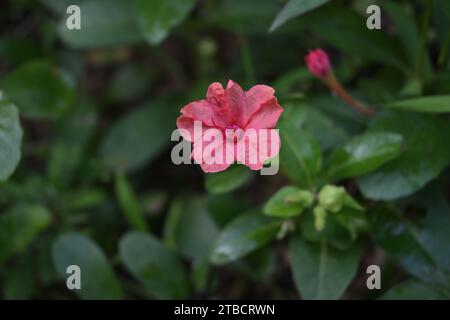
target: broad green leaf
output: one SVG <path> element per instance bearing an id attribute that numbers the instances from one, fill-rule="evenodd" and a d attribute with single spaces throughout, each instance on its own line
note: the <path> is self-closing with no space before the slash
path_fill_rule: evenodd
<path id="1" fill-rule="evenodd" d="M 390 108 L 397 109 L 401 109 L 419 112 L 428 113 L 450 113 L 450 95 L 443 95 L 441 96 L 431 96 L 418 98 L 395 102 L 389 105 Z"/>
<path id="2" fill-rule="evenodd" d="M 297 288 L 304 299 L 336 299 L 340 298 L 356 273 L 358 265 L 360 252 L 359 247 L 355 245 L 347 250 L 340 250 L 332 248 L 325 240 L 320 243 L 311 243 L 304 241 L 299 235 L 291 241 L 289 249 L 291 260 L 291 268 Z"/>
<path id="3" fill-rule="evenodd" d="M 285 218 L 293 217 L 298 215 L 305 209 L 311 205 L 314 199 L 313 195 L 310 191 L 304 190 L 294 186 L 286 186 L 279 190 L 276 194 L 271 197 L 264 207 L 263 211 L 266 215 L 271 216 Z"/>
<path id="4" fill-rule="evenodd" d="M 116 169 L 128 171 L 135 170 L 143 166 L 159 153 L 160 150 L 170 143 L 170 130 L 175 126 L 174 121 L 175 117 L 172 106 L 160 101 L 149 105 L 145 105 L 117 120 L 108 131 L 101 145 L 100 153 L 107 164 Z"/>
<path id="5" fill-rule="evenodd" d="M 328 0 L 290 0 L 277 15 L 270 28 L 269 32 L 273 31 L 275 30 L 288 21 L 296 17 L 312 10 L 330 1 Z"/>
<path id="6" fill-rule="evenodd" d="M 34 61 L 26 64 L 7 76 L 1 81 L 0 86 L 11 100 L 16 104 L 20 111 L 21 115 L 31 118 L 57 118 L 67 111 L 71 106 L 74 101 L 74 93 L 73 88 L 64 77 L 61 70 L 44 61 Z"/>
<path id="7" fill-rule="evenodd" d="M 344 178 L 356 177 L 373 171 L 385 163 L 395 158 L 400 155 L 403 141 L 402 136 L 398 134 L 388 133 L 368 133 L 354 138 L 347 144 L 340 148 L 336 149 L 329 160 L 329 167 L 327 175 L 331 180 L 338 180 Z"/>
<path id="8" fill-rule="evenodd" d="M 214 264 L 220 265 L 232 262 L 265 245 L 275 237 L 280 228 L 281 222 L 265 216 L 260 213 L 249 213 L 238 217 L 228 224 L 222 231 L 214 242 L 210 257 L 210 262 Z"/>
<path id="9" fill-rule="evenodd" d="M 404 112 L 389 112 L 381 115 L 373 122 L 369 132 L 390 132 L 399 134 L 404 138 L 405 151 L 397 158 L 381 167 L 374 173 L 362 177 L 357 180 L 360 189 L 367 198 L 389 200 L 395 199 L 413 194 L 439 175 L 450 162 L 450 149 L 442 146 L 447 146 L 447 140 L 450 135 L 450 126 L 447 120 L 433 116 L 415 114 Z"/>
<path id="10" fill-rule="evenodd" d="M 99 246 L 89 238 L 81 234 L 75 233 L 66 233 L 60 235 L 54 242 L 52 246 L 52 258 L 54 266 L 59 275 L 65 282 L 68 276 L 66 272 L 68 266 L 73 265 L 79 266 L 81 271 L 81 290 L 75 290 L 75 292 L 81 299 L 121 299 L 123 294 L 116 276 L 105 255 Z"/>
<path id="11" fill-rule="evenodd" d="M 168 247 L 180 253 L 190 259 L 203 259 L 209 252 L 212 243 L 218 234 L 219 230 L 216 224 L 207 211 L 203 199 L 195 198 L 192 197 L 175 199 L 170 208 L 166 221 L 164 229 L 164 241 Z"/>
<path id="12" fill-rule="evenodd" d="M 0 264 L 14 254 L 22 252 L 34 241 L 38 234 L 50 225 L 51 218 L 50 214 L 45 207 L 36 205 L 22 204 L 18 204 L 8 211 L 5 212 L 0 215 Z"/>
<path id="13" fill-rule="evenodd" d="M 292 123 L 285 121 L 280 126 L 281 143 L 282 147 L 280 151 L 280 162 L 282 171 L 293 181 L 302 186 L 310 188 L 314 185 L 314 181 L 321 168 L 322 157 L 320 147 L 318 143 L 301 129 L 297 127 Z"/>
<path id="14" fill-rule="evenodd" d="M 377 207 L 367 214 L 371 217 L 372 234 L 375 242 L 385 250 L 387 254 L 396 259 L 399 263 L 408 273 L 426 283 L 445 296 L 450 298 L 450 252 L 449 247 L 450 239 L 447 227 L 450 223 L 450 211 L 447 205 L 435 201 L 434 207 L 429 211 L 424 219 L 418 222 L 412 222 L 408 220 L 400 214 L 387 208 Z"/>
<path id="15" fill-rule="evenodd" d="M 439 300 L 444 298 L 431 287 L 424 284 L 415 280 L 406 280 L 397 285 L 389 290 L 381 296 L 381 300 Z"/>
<path id="16" fill-rule="evenodd" d="M 119 171 L 117 171 L 115 175 L 115 190 L 118 203 L 124 216 L 132 228 L 142 231 L 147 231 L 148 227 L 143 215 L 140 205 L 132 188 L 125 174 Z"/>
<path id="17" fill-rule="evenodd" d="M 143 35 L 144 35 L 148 42 L 152 44 L 158 44 L 167 37 L 171 29 L 181 23 L 192 9 L 197 1 L 195 0 L 166 0 L 162 1 L 158 0 L 136 0 L 136 10 L 137 20 Z"/>
<path id="18" fill-rule="evenodd" d="M 0 182 L 6 181 L 13 173 L 19 163 L 21 156 L 21 146 L 23 133 L 20 125 L 19 114 L 16 106 L 6 99 L 0 90 Z"/>
<path id="19" fill-rule="evenodd" d="M 226 193 L 237 189 L 247 183 L 251 179 L 252 175 L 249 169 L 242 165 L 233 165 L 226 170 L 222 172 L 216 173 L 210 173 L 206 175 L 205 180 L 205 185 L 206 189 L 209 193 L 216 194 Z"/>
<path id="20" fill-rule="evenodd" d="M 59 28 L 59 37 L 68 45 L 75 48 L 94 48 L 129 44 L 138 42 L 143 39 L 135 18 L 134 6 L 132 1 L 114 0 L 93 0 L 80 3 L 81 15 L 81 29 L 68 29 L 66 25 L 67 15 L 62 16 Z"/>
<path id="21" fill-rule="evenodd" d="M 136 231 L 132 231 L 122 237 L 119 244 L 119 253 L 122 261 L 127 269 L 145 288 L 151 296 L 160 299 L 182 299 L 189 297 L 189 289 L 185 272 L 181 263 L 175 254 L 168 249 L 157 239 L 150 235 Z"/>

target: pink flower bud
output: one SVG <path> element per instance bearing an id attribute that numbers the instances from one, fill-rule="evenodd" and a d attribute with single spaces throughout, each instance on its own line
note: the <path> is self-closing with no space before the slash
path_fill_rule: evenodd
<path id="1" fill-rule="evenodd" d="M 331 72 L 331 65 L 330 60 L 327 53 L 321 49 L 317 49 L 315 50 L 310 50 L 306 56 L 305 61 L 310 72 L 317 77 L 321 78 L 327 75 Z"/>

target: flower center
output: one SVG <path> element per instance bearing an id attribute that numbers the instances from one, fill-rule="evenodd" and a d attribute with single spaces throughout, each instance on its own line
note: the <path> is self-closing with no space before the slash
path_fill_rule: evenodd
<path id="1" fill-rule="evenodd" d="M 240 140 L 244 134 L 244 133 L 243 129 L 242 129 L 236 125 L 229 125 L 225 130 L 225 134 L 228 140 L 235 142 Z"/>

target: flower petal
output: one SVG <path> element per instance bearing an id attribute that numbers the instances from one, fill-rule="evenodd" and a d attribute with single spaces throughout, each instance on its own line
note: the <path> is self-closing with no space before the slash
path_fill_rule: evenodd
<path id="1" fill-rule="evenodd" d="M 228 148 L 226 141 L 221 131 L 220 131 L 215 128 L 209 128 L 204 131 L 202 138 L 196 141 L 193 145 L 193 149 L 192 156 L 195 161 L 200 164 L 201 167 L 204 172 L 218 172 L 227 169 L 234 161 L 233 155 Z"/>
<path id="2" fill-rule="evenodd" d="M 202 121 L 205 125 L 209 126 L 213 126 L 212 117 L 211 111 L 209 103 L 205 100 L 199 100 L 190 103 L 181 109 L 181 113 L 186 116 L 193 118 L 194 120 L 198 120 Z"/>
<path id="3" fill-rule="evenodd" d="M 207 100 L 210 106 L 212 116 L 212 120 L 215 126 L 220 128 L 225 129 L 230 123 L 228 115 L 228 105 L 225 96 L 225 91 L 221 83 L 215 82 L 208 87 L 207 94 Z"/>
<path id="4" fill-rule="evenodd" d="M 181 136 L 185 139 L 191 142 L 195 141 L 194 140 L 194 119 L 184 115 L 182 115 L 178 117 L 176 121 L 176 125 L 180 132 Z"/>
<path id="5" fill-rule="evenodd" d="M 248 121 L 254 113 L 255 113 L 260 109 L 263 104 L 275 97 L 274 96 L 275 90 L 269 86 L 263 85 L 256 85 L 245 92 L 245 99 L 246 103 L 244 113 L 245 111 L 246 120 Z"/>
<path id="6" fill-rule="evenodd" d="M 252 116 L 247 125 L 246 128 L 253 128 L 257 129 L 270 128 L 274 128 L 281 114 L 284 110 L 278 103 L 276 98 L 274 97 L 264 103 L 256 113 Z"/>
<path id="7" fill-rule="evenodd" d="M 227 102 L 229 110 L 228 112 L 231 120 L 233 124 L 238 126 L 242 128 L 245 126 L 247 119 L 245 115 L 245 96 L 244 92 L 240 86 L 236 83 L 234 81 L 230 80 L 227 85 L 227 87 L 225 91 L 225 95 Z"/>

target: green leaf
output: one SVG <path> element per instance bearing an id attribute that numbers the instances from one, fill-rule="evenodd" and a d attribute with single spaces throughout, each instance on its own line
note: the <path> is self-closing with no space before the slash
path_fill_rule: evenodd
<path id="1" fill-rule="evenodd" d="M 21 146 L 23 133 L 20 125 L 19 114 L 15 105 L 14 105 L 4 97 L 2 91 L 0 91 L 0 182 L 6 181 L 14 172 L 21 158 Z"/>
<path id="2" fill-rule="evenodd" d="M 292 123 L 285 121 L 280 124 L 280 128 L 281 143 L 282 147 L 280 151 L 280 162 L 282 171 L 293 181 L 302 186 L 310 188 L 313 187 L 316 178 L 321 168 L 322 157 L 320 147 L 316 141 L 303 131 Z"/>
<path id="3" fill-rule="evenodd" d="M 59 28 L 59 37 L 68 45 L 75 48 L 93 48 L 122 45 L 135 43 L 143 39 L 135 18 L 134 6 L 132 1 L 114 0 L 93 0 L 80 3 L 79 5 L 81 10 L 81 29 L 75 29 L 71 30 L 67 28 L 66 23 L 67 15 L 62 17 Z"/>
<path id="4" fill-rule="evenodd" d="M 119 250 L 120 256 L 126 268 L 138 281 L 142 283 L 147 291 L 154 297 L 161 299 L 186 299 L 189 295 L 189 289 L 184 269 L 176 255 L 169 250 L 157 239 L 150 235 L 136 231 L 132 231 L 123 236 L 119 244 Z"/>
<path id="5" fill-rule="evenodd" d="M 18 204 L 8 211 L 0 215 L 0 264 L 14 254 L 24 251 L 34 240 L 40 232 L 47 228 L 50 223 L 51 218 L 50 214 L 45 207 L 36 205 Z"/>
<path id="6" fill-rule="evenodd" d="M 160 101 L 153 104 L 144 106 L 131 112 L 114 123 L 107 133 L 102 143 L 100 152 L 105 162 L 113 168 L 119 170 L 132 171 L 138 169 L 143 166 L 159 153 L 170 141 L 170 132 L 174 127 L 174 122 L 175 116 L 172 107 L 166 103 Z"/>
<path id="7" fill-rule="evenodd" d="M 266 215 L 271 216 L 285 218 L 293 217 L 299 215 L 303 210 L 311 205 L 314 199 L 313 195 L 310 191 L 304 190 L 294 186 L 286 186 L 279 190 L 276 194 L 271 197 L 264 207 L 263 211 Z"/>
<path id="8" fill-rule="evenodd" d="M 68 266 L 73 265 L 79 266 L 81 271 L 81 290 L 75 291 L 78 296 L 83 299 L 121 299 L 123 294 L 115 274 L 100 247 L 89 238 L 81 234 L 75 233 L 65 233 L 56 238 L 52 246 L 52 258 L 54 266 L 60 277 L 65 281 L 69 275 L 66 272 Z"/>
<path id="9" fill-rule="evenodd" d="M 220 234 L 214 243 L 211 251 L 210 262 L 217 265 L 229 263 L 265 245 L 275 237 L 280 228 L 281 222 L 264 216 L 259 213 L 249 213 L 238 217 L 228 224 Z"/>
<path id="10" fill-rule="evenodd" d="M 408 220 L 399 213 L 383 207 L 376 207 L 367 215 L 371 217 L 372 234 L 375 242 L 385 250 L 387 254 L 396 259 L 406 272 L 419 279 L 447 297 L 450 297 L 450 251 L 449 249 L 450 237 L 447 229 L 450 224 L 450 211 L 447 204 L 442 202 L 442 200 L 434 200 L 433 208 L 429 211 L 423 220 L 416 222 L 412 222 Z"/>
<path id="11" fill-rule="evenodd" d="M 331 247 L 325 240 L 319 244 L 306 242 L 299 235 L 291 241 L 289 249 L 291 260 L 291 267 L 297 288 L 304 299 L 336 299 L 340 298 L 355 275 L 357 270 L 360 252 L 358 246 L 354 246 L 347 250 L 338 250 Z"/>
<path id="12" fill-rule="evenodd" d="M 83 160 L 86 156 L 88 143 L 93 135 L 96 125 L 96 115 L 94 112 L 96 106 L 86 99 L 80 99 L 64 118 L 59 120 L 56 124 L 54 137 L 47 164 L 47 173 L 51 181 L 58 186 L 66 186 L 75 179 L 77 178 L 76 174 L 83 163 Z"/>
<path id="13" fill-rule="evenodd" d="M 270 28 L 269 33 L 275 30 L 288 21 L 296 17 L 312 10 L 329 2 L 329 0 L 290 0 L 277 15 Z"/>
<path id="14" fill-rule="evenodd" d="M 450 162 L 450 149 L 442 146 L 447 145 L 447 139 L 450 135 L 450 127 L 447 120 L 433 116 L 415 114 L 403 112 L 389 112 L 383 114 L 374 121 L 369 132 L 388 132 L 397 133 L 404 137 L 405 151 L 394 160 L 384 165 L 372 174 L 362 177 L 357 180 L 360 189 L 367 198 L 389 200 L 395 199 L 413 194 L 439 175 Z"/>
<path id="15" fill-rule="evenodd" d="M 4 78 L 0 85 L 8 97 L 16 104 L 19 109 L 21 114 L 30 118 L 57 118 L 67 111 L 71 106 L 74 100 L 74 91 L 72 87 L 64 77 L 61 70 L 59 70 L 45 61 L 33 61 L 24 65 L 11 74 Z"/>
<path id="16" fill-rule="evenodd" d="M 337 180 L 345 178 L 356 177 L 373 171 L 385 163 L 395 158 L 400 154 L 403 141 L 402 136 L 398 134 L 386 133 L 369 133 L 353 138 L 349 143 L 342 147 L 335 150 L 329 161 L 330 165 L 327 175 L 331 180 Z"/>
<path id="17" fill-rule="evenodd" d="M 446 113 L 450 112 L 450 95 L 444 95 L 440 96 L 431 96 L 418 98 L 395 102 L 389 105 L 390 108 L 408 110 L 417 112 L 430 113 Z"/>
<path id="18" fill-rule="evenodd" d="M 212 244 L 219 232 L 217 225 L 211 217 L 205 207 L 204 200 L 190 197 L 189 198 L 177 199 L 172 203 L 166 221 L 164 228 L 164 241 L 168 247 L 179 252 L 186 257 L 190 259 L 203 259 L 208 254 Z"/>
<path id="19" fill-rule="evenodd" d="M 147 231 L 148 229 L 147 224 L 144 218 L 140 205 L 132 188 L 125 174 L 119 171 L 117 171 L 115 175 L 115 186 L 116 196 L 120 207 L 123 214 L 128 222 L 134 229 L 142 231 Z"/>
<path id="20" fill-rule="evenodd" d="M 424 284 L 415 280 L 406 280 L 397 285 L 382 295 L 381 299 L 384 300 L 439 300 L 444 298 L 431 287 Z"/>
<path id="21" fill-rule="evenodd" d="M 158 44 L 167 37 L 171 29 L 181 23 L 185 19 L 196 3 L 196 0 L 167 0 L 163 1 L 157 0 L 136 0 L 136 8 L 137 20 L 141 30 L 146 39 L 152 44 Z"/>
<path id="22" fill-rule="evenodd" d="M 381 3 L 382 8 L 386 10 L 388 14 L 393 20 L 402 45 L 405 53 L 409 61 L 409 65 L 413 68 L 411 69 L 414 70 L 420 50 L 420 37 L 418 29 L 412 14 L 408 13 L 408 9 L 405 5 L 393 2 L 394 1 L 383 1 L 382 5 Z"/>
<path id="23" fill-rule="evenodd" d="M 252 175 L 248 168 L 242 165 L 233 165 L 223 172 L 207 174 L 205 180 L 205 185 L 206 189 L 209 193 L 216 194 L 220 194 L 229 192 L 239 188 L 245 184 L 251 179 Z"/>
<path id="24" fill-rule="evenodd" d="M 397 43 L 391 38 L 387 34 L 384 30 L 370 30 L 364 25 L 368 15 L 361 15 L 352 10 L 342 2 L 333 0 L 330 4 L 323 7 L 302 17 L 302 23 L 306 26 L 321 40 L 344 52 L 365 60 L 387 64 L 405 72 L 410 72 L 405 63 L 405 59 L 398 54 Z"/>

